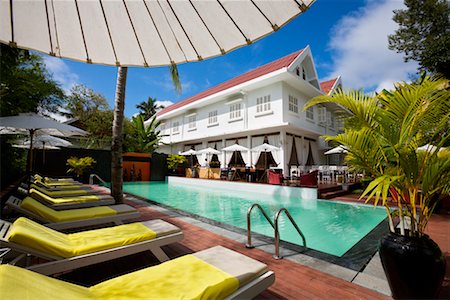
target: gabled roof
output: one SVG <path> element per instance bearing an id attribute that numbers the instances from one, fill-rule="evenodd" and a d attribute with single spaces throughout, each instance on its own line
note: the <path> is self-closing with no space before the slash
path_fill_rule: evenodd
<path id="1" fill-rule="evenodd" d="M 322 82 L 321 81 L 320 85 L 322 92 L 326 95 L 328 95 L 331 90 L 332 90 L 339 78 L 339 77 L 326 81 Z"/>
<path id="2" fill-rule="evenodd" d="M 259 67 L 255 69 L 231 79 L 222 83 L 176 103 L 165 108 L 158 112 L 157 115 L 161 115 L 194 102 L 201 99 L 225 90 L 254 79 L 278 70 L 286 67 L 290 66 L 293 61 L 302 53 L 303 49 L 302 49 L 279 59 Z"/>

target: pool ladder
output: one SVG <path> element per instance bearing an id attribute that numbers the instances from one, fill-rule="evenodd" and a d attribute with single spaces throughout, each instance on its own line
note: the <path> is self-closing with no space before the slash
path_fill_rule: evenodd
<path id="1" fill-rule="evenodd" d="M 275 248 L 275 254 L 273 257 L 276 259 L 281 259 L 282 257 L 279 253 L 279 244 L 280 236 L 278 222 L 280 216 L 283 211 L 289 219 L 292 224 L 301 237 L 303 242 L 303 247 L 307 248 L 306 244 L 306 240 L 302 232 L 299 228 L 297 224 L 287 209 L 283 208 L 279 209 L 275 215 L 274 222 L 270 219 L 264 209 L 258 204 L 254 203 L 247 211 L 247 242 L 245 246 L 248 248 L 254 248 L 251 241 L 251 220 L 250 216 L 252 211 L 254 207 L 257 207 L 274 230 Z"/>
<path id="2" fill-rule="evenodd" d="M 89 184 L 92 185 L 94 184 L 94 179 L 96 179 L 100 181 L 104 186 L 107 186 L 107 184 L 99 175 L 95 174 L 90 174 L 89 179 Z"/>

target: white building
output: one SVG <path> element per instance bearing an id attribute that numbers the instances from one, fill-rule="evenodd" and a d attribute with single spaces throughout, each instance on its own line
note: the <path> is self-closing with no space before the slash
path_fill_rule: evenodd
<path id="1" fill-rule="evenodd" d="M 162 134 L 167 136 L 162 141 L 168 145 L 160 147 L 158 151 L 169 154 L 182 152 L 191 148 L 198 150 L 209 147 L 215 147 L 219 150 L 238 141 L 239 145 L 249 148 L 262 144 L 266 135 L 269 143 L 281 149 L 273 152 L 274 159 L 285 175 L 289 174 L 289 163 L 292 159 L 294 140 L 298 165 L 311 164 L 318 165 L 327 163 L 323 152 L 330 148 L 319 136 L 326 134 L 336 135 L 339 129 L 335 115 L 337 107 L 333 104 L 322 106 L 315 106 L 303 112 L 303 105 L 314 96 L 331 93 L 341 85 L 340 77 L 320 84 L 309 46 L 303 49 L 229 80 L 170 106 L 158 112 L 157 117 L 161 122 L 160 129 Z M 254 166 L 260 154 L 250 151 L 241 153 L 247 166 Z M 222 167 L 227 166 L 232 154 L 227 152 L 218 156 Z"/>

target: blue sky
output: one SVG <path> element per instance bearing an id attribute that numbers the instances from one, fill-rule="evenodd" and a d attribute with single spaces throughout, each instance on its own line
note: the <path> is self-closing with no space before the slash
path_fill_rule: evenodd
<path id="1" fill-rule="evenodd" d="M 150 96 L 166 104 L 179 101 L 245 72 L 310 45 L 318 74 L 321 82 L 341 74 L 344 88 L 363 88 L 368 92 L 392 87 L 392 82 L 410 79 L 410 75 L 416 73 L 417 63 L 404 63 L 401 55 L 387 49 L 387 35 L 393 33 L 398 26 L 392 21 L 392 10 L 404 7 L 402 0 L 339 0 L 317 0 L 306 13 L 301 15 L 276 32 L 252 44 L 222 56 L 200 62 L 182 64 L 178 67 L 183 90 L 181 94 L 176 94 L 167 67 L 149 68 L 129 67 L 126 92 L 126 105 L 125 114 L 128 118 L 137 113 L 136 104 L 146 100 Z M 83 84 L 106 97 L 113 108 L 117 71 L 116 67 L 93 65 L 45 56 L 44 61 L 56 79 L 67 92 L 75 84 Z"/>

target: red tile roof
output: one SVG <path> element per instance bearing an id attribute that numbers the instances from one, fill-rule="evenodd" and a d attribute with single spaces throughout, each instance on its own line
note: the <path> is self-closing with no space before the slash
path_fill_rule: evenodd
<path id="1" fill-rule="evenodd" d="M 231 79 L 222 83 L 176 103 L 165 108 L 158 112 L 157 115 L 161 115 L 194 102 L 201 99 L 225 90 L 243 83 L 262 76 L 288 66 L 300 55 L 303 50 L 302 49 L 279 59 L 259 67 L 255 69 Z"/>
<path id="2" fill-rule="evenodd" d="M 331 90 L 335 84 L 338 79 L 339 78 L 336 78 L 326 81 L 320 83 L 321 91 L 322 89 L 323 93 L 327 95 Z"/>

